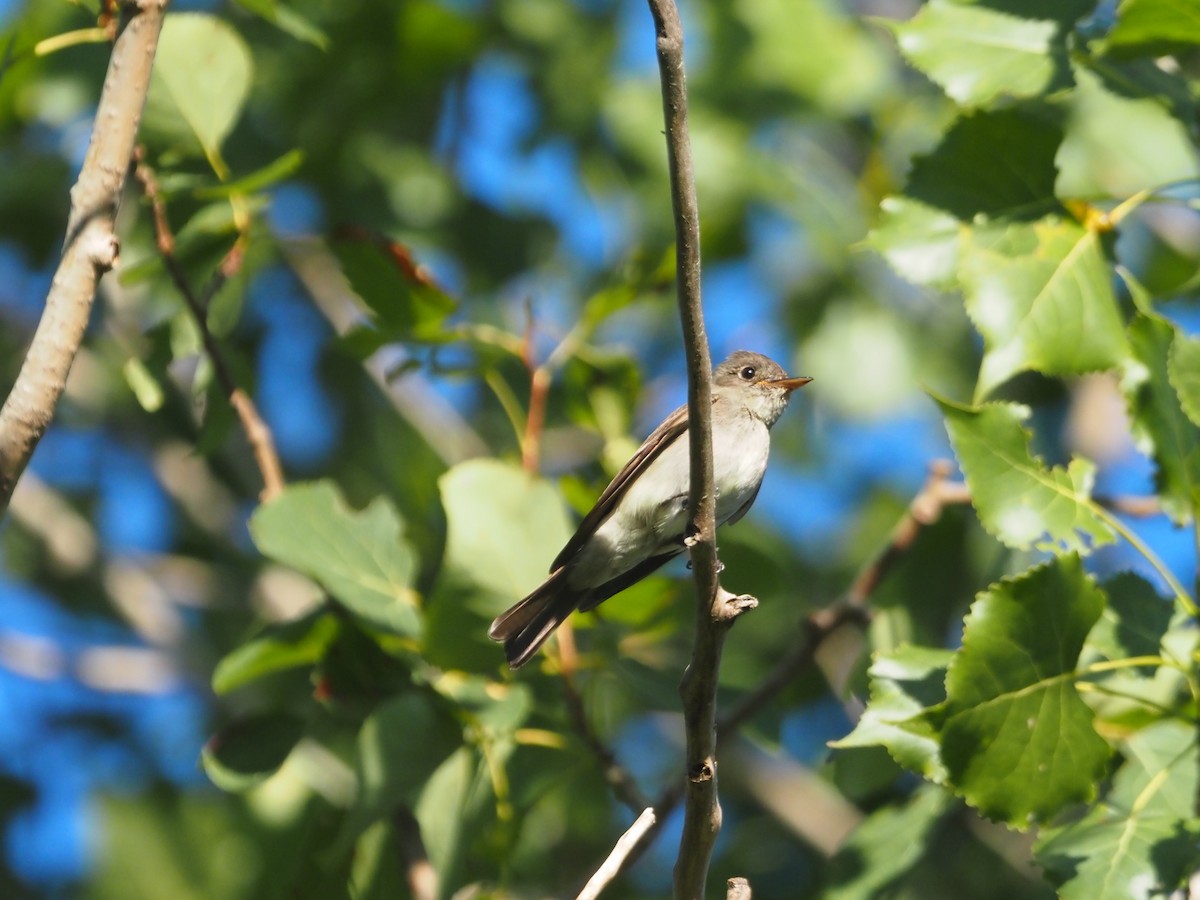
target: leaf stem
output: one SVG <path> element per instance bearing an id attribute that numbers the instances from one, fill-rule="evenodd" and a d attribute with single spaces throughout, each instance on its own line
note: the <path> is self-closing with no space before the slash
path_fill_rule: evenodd
<path id="1" fill-rule="evenodd" d="M 1170 570 L 1141 538 L 1117 517 L 1093 501 L 1088 504 L 1093 512 L 1130 544 L 1150 563 L 1174 594 L 1181 607 L 1191 616 L 1200 618 L 1200 608 Z"/>

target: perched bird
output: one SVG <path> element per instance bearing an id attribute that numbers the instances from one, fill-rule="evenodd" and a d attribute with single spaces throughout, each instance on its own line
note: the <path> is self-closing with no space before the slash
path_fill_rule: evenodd
<path id="1" fill-rule="evenodd" d="M 495 619 L 488 632 L 491 639 L 503 642 L 509 666 L 514 669 L 526 663 L 551 634 L 576 609 L 587 611 L 648 575 L 683 551 L 691 482 L 687 405 L 677 409 L 658 426 L 610 483 L 551 566 L 549 577 L 524 599 Z M 714 368 L 712 420 L 716 525 L 741 520 L 754 501 L 765 473 L 770 445 L 769 429 L 781 416 L 793 391 L 812 381 L 807 377 L 789 377 L 781 366 L 761 354 L 738 350 Z"/>

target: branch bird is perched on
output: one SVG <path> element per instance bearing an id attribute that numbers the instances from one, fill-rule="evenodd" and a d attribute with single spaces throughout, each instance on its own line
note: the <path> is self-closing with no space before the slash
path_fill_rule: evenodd
<path id="1" fill-rule="evenodd" d="M 535 590 L 492 623 L 488 636 L 503 643 L 509 665 L 514 669 L 526 663 L 551 634 L 575 609 L 586 611 L 642 579 L 685 549 L 690 483 L 690 463 L 687 406 L 681 406 L 659 425 L 611 482 L 551 566 L 549 577 Z M 812 380 L 806 377 L 789 377 L 779 365 L 762 354 L 737 350 L 713 370 L 712 420 L 716 525 L 741 520 L 757 496 L 766 468 L 770 443 L 769 430 L 782 414 L 792 392 Z"/>

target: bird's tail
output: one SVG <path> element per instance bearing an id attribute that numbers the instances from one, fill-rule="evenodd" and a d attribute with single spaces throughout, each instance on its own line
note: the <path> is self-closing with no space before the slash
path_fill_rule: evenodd
<path id="1" fill-rule="evenodd" d="M 548 638 L 577 607 L 581 597 L 566 584 L 566 568 L 561 567 L 554 572 L 532 593 L 494 620 L 488 631 L 489 637 L 504 644 L 506 657 L 510 668 L 515 669 L 525 664 Z"/>

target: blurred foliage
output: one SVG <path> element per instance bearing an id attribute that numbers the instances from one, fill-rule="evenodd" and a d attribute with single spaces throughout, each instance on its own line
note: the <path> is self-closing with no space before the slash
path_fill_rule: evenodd
<path id="1" fill-rule="evenodd" d="M 240 383 L 261 402 L 295 482 L 261 506 L 257 469 L 156 248 L 148 206 L 133 188 L 122 211 L 122 266 L 108 279 L 56 428 L 95 430 L 146 455 L 169 497 L 173 526 L 152 552 L 124 552 L 104 537 L 105 495 L 64 479 L 58 526 L 14 513 L 2 536 L 6 575 L 44 590 L 70 612 L 120 622 L 214 694 L 203 771 L 222 792 L 157 775 L 103 795 L 95 866 L 68 886 L 89 897 L 409 897 L 409 861 L 424 852 L 440 880 L 436 896 L 567 896 L 581 887 L 635 813 L 615 800 L 591 744 L 605 744 L 649 799 L 679 779 L 678 681 L 689 655 L 691 592 L 683 572 L 667 569 L 574 623 L 575 652 L 553 647 L 515 676 L 485 634 L 489 620 L 536 585 L 580 514 L 636 446 L 641 422 L 683 397 L 671 284 L 673 235 L 650 15 L 640 3 L 555 0 L 371 3 L 241 0 L 168 13 L 142 134 L 176 238 L 176 259 L 198 293 L 236 246 L 242 265 L 212 296 L 206 317 Z M 817 415 L 793 409 L 776 430 L 777 504 L 721 536 L 727 582 L 764 602 L 736 628 L 724 654 L 722 709 L 754 689 L 801 637 L 805 615 L 837 599 L 903 514 L 936 441 L 902 452 L 896 432 L 866 429 L 940 411 L 976 514 L 950 508 L 921 531 L 873 595 L 867 651 L 802 671 L 739 731 L 722 793 L 726 824 L 710 887 L 744 874 L 764 897 L 1165 897 L 1198 869 L 1196 578 L 1181 580 L 1095 486 L 1122 463 L 1111 445 L 1131 442 L 1153 462 L 1155 499 L 1176 527 L 1195 529 L 1200 498 L 1200 343 L 1184 326 L 1197 289 L 1199 31 L 1177 2 L 705 0 L 684 6 L 699 201 L 715 340 L 769 340 L 788 366 L 816 376 Z M 104 73 L 105 45 L 53 39 L 94 27 L 94 7 L 32 0 L 6 26 L 0 97 L 0 232 L 25 279 L 3 288 L 0 373 L 12 382 L 62 230 L 67 192 Z M 674 851 L 670 830 L 611 890 L 612 897 L 664 896 Z M 4 775 L 0 822 L 10 821 L 38 798 L 25 779 Z M 52 540 L 64 521 L 102 547 L 77 565 Z M 142 572 L 156 611 L 132 603 L 117 566 Z M 1090 555 L 1107 543 L 1132 550 L 1115 576 Z M 1097 372 L 1128 420 L 1086 400 Z M 0 864 L 5 896 L 36 890 Z M 153 614 L 179 620 L 187 638 L 154 630 Z M 527 429 L 542 378 L 545 427 Z M 565 666 L 588 726 L 582 730 L 566 694 Z M 818 783 L 821 803 L 806 803 L 805 778 Z"/>

